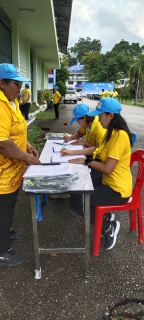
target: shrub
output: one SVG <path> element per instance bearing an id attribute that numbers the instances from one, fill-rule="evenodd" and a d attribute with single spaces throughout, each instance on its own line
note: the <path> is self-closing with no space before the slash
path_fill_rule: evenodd
<path id="1" fill-rule="evenodd" d="M 52 99 L 52 91 L 49 89 L 46 89 L 44 90 L 45 98 L 46 101 L 51 101 Z"/>
<path id="2" fill-rule="evenodd" d="M 38 90 L 38 101 L 39 105 L 40 105 L 44 104 L 45 98 L 45 92 L 42 90 Z"/>

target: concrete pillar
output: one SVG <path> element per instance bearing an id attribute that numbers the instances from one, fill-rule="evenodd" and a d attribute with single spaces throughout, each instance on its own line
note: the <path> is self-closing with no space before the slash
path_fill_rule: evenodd
<path id="1" fill-rule="evenodd" d="M 36 82 L 37 76 L 37 54 L 35 50 L 33 50 L 33 84 L 32 82 L 33 88 L 33 102 L 36 102 L 37 104 L 37 80 Z"/>
<path id="2" fill-rule="evenodd" d="M 20 66 L 19 57 L 19 42 L 18 29 L 18 25 L 17 21 L 12 21 L 12 31 L 11 35 L 12 45 L 12 63 L 16 65 L 18 68 L 18 70 Z"/>
<path id="3" fill-rule="evenodd" d="M 44 77 L 45 70 L 44 66 L 44 62 L 42 62 L 41 66 L 42 70 L 41 75 L 42 79 L 41 83 L 42 81 L 42 90 L 46 89 L 45 88 Z"/>
<path id="4" fill-rule="evenodd" d="M 31 79 L 31 75 L 30 64 L 30 40 L 28 39 L 26 39 L 26 60 L 27 72 L 27 76 L 30 80 Z"/>

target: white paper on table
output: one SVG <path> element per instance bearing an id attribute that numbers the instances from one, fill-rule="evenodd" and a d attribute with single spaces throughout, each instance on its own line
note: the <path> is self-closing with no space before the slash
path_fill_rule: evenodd
<path id="1" fill-rule="evenodd" d="M 63 166 L 57 165 L 30 165 L 24 174 L 23 177 L 26 178 L 43 177 L 43 176 L 47 177 L 64 175 L 71 175 L 73 173 L 73 169 L 72 166 L 64 165 Z"/>
<path id="2" fill-rule="evenodd" d="M 76 140 L 72 140 L 68 142 L 63 142 L 65 141 L 61 139 L 59 140 L 51 140 L 51 142 L 55 145 L 63 145 L 63 143 L 65 147 L 66 146 L 70 145 L 75 142 L 76 142 Z"/>
<path id="3" fill-rule="evenodd" d="M 70 145 L 65 145 L 64 143 L 64 147 L 65 147 L 70 150 L 82 150 L 83 148 L 83 146 L 82 145 L 78 145 L 74 146 L 69 144 Z M 55 153 L 60 152 L 60 151 L 62 148 L 62 146 L 60 145 L 55 146 L 53 148 L 53 152 Z"/>
<path id="4" fill-rule="evenodd" d="M 78 158 L 84 158 L 85 160 L 85 156 L 83 155 L 75 155 L 63 156 L 59 153 L 60 154 L 53 154 L 52 159 L 51 157 L 51 162 L 54 163 L 65 163 L 69 161 L 70 160 Z"/>

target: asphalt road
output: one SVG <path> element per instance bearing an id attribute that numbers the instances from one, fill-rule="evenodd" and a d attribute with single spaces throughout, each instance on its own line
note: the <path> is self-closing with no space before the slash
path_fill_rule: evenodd
<path id="1" fill-rule="evenodd" d="M 104 251 L 104 239 L 101 240 L 101 248 L 99 257 L 94 257 L 91 252 L 90 263 L 90 269 L 91 277 L 88 279 L 84 278 L 84 254 L 71 254 L 41 255 L 42 278 L 39 280 L 34 279 L 34 258 L 30 204 L 29 197 L 21 190 L 19 195 L 15 213 L 13 229 L 26 233 L 27 237 L 26 241 L 22 243 L 12 244 L 16 251 L 25 255 L 26 259 L 24 263 L 14 268 L 4 269 L 0 268 L 0 319 L 3 320 L 70 320 L 99 320 L 108 319 L 108 315 L 111 308 L 116 309 L 115 304 L 120 303 L 119 314 L 126 309 L 134 314 L 140 311 L 144 312 L 144 307 L 143 303 L 144 295 L 144 245 L 138 245 L 138 232 L 129 232 L 129 216 L 127 212 L 116 213 L 116 219 L 121 222 L 121 227 L 116 245 L 111 251 Z M 43 221 L 38 224 L 40 246 L 80 246 L 84 244 L 84 222 L 82 218 L 70 210 L 68 206 L 67 200 L 61 199 L 55 200 L 49 199 L 48 204 L 43 207 Z M 143 135 L 144 109 L 137 107 L 123 106 L 122 114 L 128 122 L 131 130 L 137 132 L 139 138 L 133 150 L 143 147 L 144 133 Z M 69 122 L 72 117 L 72 110 L 75 104 L 66 104 L 60 110 L 60 118 L 58 121 L 54 120 L 49 120 L 49 126 L 53 132 L 61 132 L 66 131 L 73 134 L 78 127 L 77 123 L 71 126 L 63 126 L 64 122 Z M 89 104 L 92 110 L 97 102 L 84 98 L 83 102 Z M 93 228 L 91 225 L 91 247 L 92 245 Z M 124 305 L 124 301 L 129 303 L 129 305 Z M 134 169 L 134 178 L 136 173 Z"/>

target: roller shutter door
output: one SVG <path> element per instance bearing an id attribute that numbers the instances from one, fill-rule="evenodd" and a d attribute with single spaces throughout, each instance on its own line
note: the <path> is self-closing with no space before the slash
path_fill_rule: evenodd
<path id="1" fill-rule="evenodd" d="M 19 59 L 20 63 L 19 67 L 20 73 L 22 76 L 27 78 L 27 73 L 26 58 L 26 41 L 24 37 L 20 34 L 19 35 Z"/>
<path id="2" fill-rule="evenodd" d="M 11 63 L 12 61 L 12 57 L 11 40 L 11 31 L 6 27 L 4 23 L 0 20 L 0 63 Z"/>

